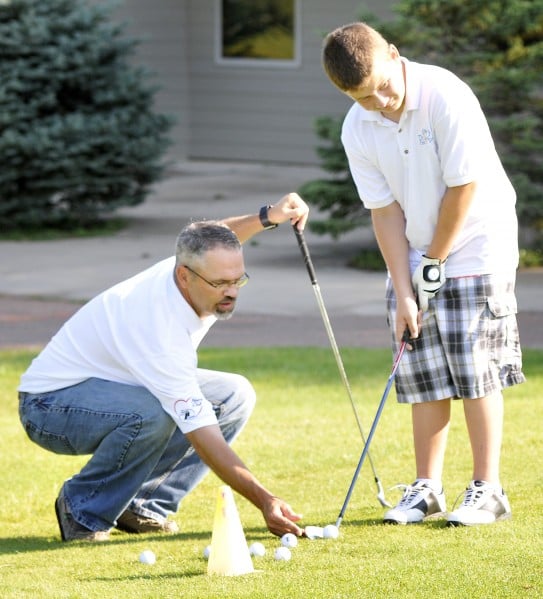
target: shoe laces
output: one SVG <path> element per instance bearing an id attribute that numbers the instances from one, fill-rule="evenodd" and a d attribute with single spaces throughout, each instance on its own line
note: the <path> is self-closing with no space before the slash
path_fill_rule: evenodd
<path id="1" fill-rule="evenodd" d="M 477 504 L 484 496 L 493 491 L 490 487 L 486 485 L 478 487 L 471 485 L 466 488 L 464 492 L 459 494 L 456 499 L 454 504 L 453 509 L 454 510 L 460 499 L 464 494 L 464 498 L 462 502 L 462 507 L 469 507 L 467 508 L 475 507 Z"/>
<path id="2" fill-rule="evenodd" d="M 425 486 L 427 485 L 419 484 L 410 485 L 406 484 L 398 484 L 391 488 L 394 489 L 401 489 L 404 491 L 401 499 L 397 507 L 404 507 L 410 504 L 415 497 L 424 489 L 429 488 Z"/>

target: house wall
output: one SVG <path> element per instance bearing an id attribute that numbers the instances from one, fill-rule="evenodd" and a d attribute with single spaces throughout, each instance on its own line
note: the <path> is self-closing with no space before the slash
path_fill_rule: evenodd
<path id="1" fill-rule="evenodd" d="M 319 163 L 314 149 L 320 143 L 314 132 L 314 120 L 324 115 L 341 116 L 348 110 L 349 101 L 330 84 L 323 72 L 320 62 L 320 52 L 323 34 L 340 25 L 355 20 L 360 16 L 362 4 L 355 0 L 301 0 L 301 62 L 296 67 L 259 67 L 220 65 L 215 62 L 215 31 L 217 15 L 217 0 L 125 0 L 115 15 L 129 21 L 128 32 L 144 39 L 138 50 L 137 60 L 154 71 L 161 89 L 157 96 L 157 110 L 176 116 L 177 124 L 172 134 L 175 143 L 170 152 L 172 159 L 206 159 L 311 164 Z M 368 0 L 364 5 L 383 19 L 390 15 L 391 0 Z"/>
<path id="2" fill-rule="evenodd" d="M 190 2 L 189 17 L 190 46 L 189 50 L 190 106 L 191 110 L 189 156 L 195 158 L 267 161 L 293 163 L 318 163 L 315 148 L 319 142 L 314 132 L 314 121 L 319 115 L 343 115 L 351 103 L 328 82 L 320 63 L 320 53 L 323 34 L 340 25 L 358 18 L 360 3 L 352 0 L 335 0 L 331 2 L 312 0 L 301 0 L 302 46 L 300 67 L 238 67 L 219 65 L 214 63 L 214 25 L 216 0 L 195 0 Z M 384 14 L 382 8 L 387 2 L 372 2 Z"/>
<path id="3" fill-rule="evenodd" d="M 126 32 L 140 41 L 133 61 L 149 68 L 153 75 L 151 81 L 159 87 L 156 97 L 156 111 L 174 116 L 176 123 L 171 133 L 173 144 L 169 151 L 173 159 L 182 159 L 189 156 L 190 123 L 188 60 L 188 33 L 187 12 L 188 2 L 183 0 L 123 0 L 112 15 L 116 22 L 126 23 Z M 104 4 L 103 0 L 90 0 L 96 4 Z"/>

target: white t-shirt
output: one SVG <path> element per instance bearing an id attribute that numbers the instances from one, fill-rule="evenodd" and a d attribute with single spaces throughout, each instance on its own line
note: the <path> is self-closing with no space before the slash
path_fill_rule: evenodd
<path id="1" fill-rule="evenodd" d="M 445 188 L 476 182 L 475 196 L 465 224 L 452 249 L 447 262 L 446 273 L 449 277 L 495 273 L 513 275 L 518 263 L 517 219 L 515 211 L 516 195 L 499 159 L 484 115 L 477 99 L 469 87 L 451 72 L 436 66 L 417 64 L 403 59 L 406 72 L 406 104 L 399 123 L 384 118 L 379 112 L 367 111 L 357 103 L 352 106 L 343 123 L 342 140 L 349 162 L 350 169 L 360 197 L 367 209 L 382 208 L 397 200 L 405 215 L 407 238 L 411 249 L 410 256 L 413 269 L 432 241 Z"/>
<path id="2" fill-rule="evenodd" d="M 90 301 L 67 321 L 22 376 L 19 390 L 32 393 L 41 393 L 71 386 L 93 377 L 125 384 L 145 387 L 157 398 L 182 431 L 186 433 L 217 422 L 211 403 L 205 399 L 197 383 L 197 347 L 216 319 L 213 315 L 201 320 L 183 297 L 174 282 L 175 259 L 172 257 L 107 290 Z"/>

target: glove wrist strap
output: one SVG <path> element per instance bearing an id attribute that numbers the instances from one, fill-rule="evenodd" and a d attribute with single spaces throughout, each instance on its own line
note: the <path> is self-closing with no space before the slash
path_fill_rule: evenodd
<path id="1" fill-rule="evenodd" d="M 429 264 L 436 265 L 443 265 L 446 261 L 446 259 L 442 260 L 438 258 L 432 258 L 424 254 L 423 257 Z"/>

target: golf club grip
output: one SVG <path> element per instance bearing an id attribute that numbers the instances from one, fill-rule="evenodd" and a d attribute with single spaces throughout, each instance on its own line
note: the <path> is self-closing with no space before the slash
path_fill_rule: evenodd
<path id="1" fill-rule="evenodd" d="M 310 256 L 309 251 L 303 232 L 297 228 L 296 224 L 294 224 L 293 229 L 300 249 L 312 284 L 315 285 L 317 282 L 316 275 L 312 261 Z"/>

